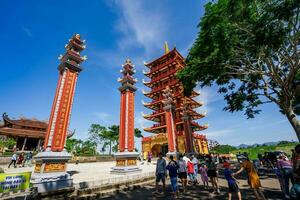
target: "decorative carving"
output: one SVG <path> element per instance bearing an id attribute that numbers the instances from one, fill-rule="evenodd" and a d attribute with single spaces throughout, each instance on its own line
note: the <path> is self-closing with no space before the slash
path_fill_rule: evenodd
<path id="1" fill-rule="evenodd" d="M 132 165 L 136 165 L 137 163 L 136 164 L 136 159 L 129 159 L 128 161 L 127 159 L 127 164 L 128 166 Z"/>
<path id="2" fill-rule="evenodd" d="M 38 163 L 36 164 L 35 165 L 34 172 L 36 173 L 40 173 L 41 171 L 41 167 L 42 165 Z"/>
<path id="3" fill-rule="evenodd" d="M 125 166 L 126 160 L 116 160 L 116 166 Z"/>
<path id="4" fill-rule="evenodd" d="M 46 163 L 44 168 L 44 172 L 46 173 L 53 172 L 64 172 L 66 168 L 66 164 L 64 163 Z"/>

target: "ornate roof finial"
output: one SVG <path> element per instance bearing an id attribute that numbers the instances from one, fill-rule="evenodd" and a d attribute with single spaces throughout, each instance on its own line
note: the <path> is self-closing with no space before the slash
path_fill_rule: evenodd
<path id="1" fill-rule="evenodd" d="M 80 35 L 78 34 L 76 34 L 75 37 L 80 40 Z"/>
<path id="2" fill-rule="evenodd" d="M 169 53 L 169 49 L 168 44 L 165 40 L 164 47 L 165 54 Z"/>

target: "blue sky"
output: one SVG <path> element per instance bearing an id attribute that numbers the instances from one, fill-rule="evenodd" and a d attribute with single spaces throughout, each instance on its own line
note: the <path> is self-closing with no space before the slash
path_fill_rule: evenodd
<path id="1" fill-rule="evenodd" d="M 97 123 L 108 125 L 119 123 L 119 95 L 117 78 L 120 76 L 119 71 L 126 58 L 130 58 L 136 66 L 139 89 L 136 94 L 136 108 L 135 119 L 136 127 L 140 128 L 152 124 L 141 117 L 141 112 L 147 113 L 151 111 L 142 106 L 142 100 L 149 101 L 141 92 L 143 88 L 148 91 L 142 84 L 144 66 L 143 62 L 152 60 L 163 54 L 163 42 L 168 41 L 170 48 L 176 47 L 185 57 L 198 32 L 197 25 L 204 11 L 203 5 L 206 1 L 142 0 L 120 0 L 102 1 L 98 0 L 82 1 L 71 0 L 57 1 L 16 1 L 2 0 L 0 4 L 0 41 L 1 45 L 0 52 L 1 57 L 0 64 L 0 89 L 1 93 L 0 104 L 0 113 L 6 112 L 12 117 L 17 118 L 21 116 L 45 120 L 49 117 L 58 77 L 58 56 L 64 53 L 64 46 L 73 33 L 79 33 L 87 42 L 87 47 L 83 54 L 88 56 L 88 60 L 83 64 L 84 70 L 80 75 L 77 85 L 72 114 L 70 129 L 76 129 L 75 137 L 83 139 L 87 138 L 90 124 Z M 248 121 L 242 113 L 227 113 L 221 110 L 225 104 L 222 97 L 216 91 L 216 87 L 197 89 L 202 95 L 196 99 L 204 102 L 204 106 L 198 111 L 207 112 L 207 116 L 198 123 L 208 123 L 210 127 L 201 133 L 206 134 L 208 138 L 217 140 L 223 144 L 237 145 L 243 143 L 249 144 L 283 140 L 296 140 L 295 133 L 284 116 L 279 113 L 276 105 L 266 105 L 262 107 L 263 112 L 254 119 Z M 140 145 L 139 140 L 137 144 L 138 149 Z"/>

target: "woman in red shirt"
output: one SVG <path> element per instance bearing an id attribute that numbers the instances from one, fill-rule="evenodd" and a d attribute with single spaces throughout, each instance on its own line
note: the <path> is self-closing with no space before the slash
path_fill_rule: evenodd
<path id="1" fill-rule="evenodd" d="M 195 185 L 197 182 L 197 181 L 195 177 L 194 170 L 194 164 L 190 161 L 192 160 L 188 159 L 187 166 L 188 175 L 191 182 L 192 181 Z"/>

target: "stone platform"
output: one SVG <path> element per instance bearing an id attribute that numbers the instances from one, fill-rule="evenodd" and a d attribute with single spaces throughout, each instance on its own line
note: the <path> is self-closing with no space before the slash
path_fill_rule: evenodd
<path id="1" fill-rule="evenodd" d="M 140 176 L 145 176 L 154 175 L 155 171 L 155 163 L 147 165 L 147 163 L 141 165 L 138 161 L 138 165 L 142 171 L 134 172 L 127 175 L 115 174 L 110 173 L 111 169 L 115 166 L 115 161 L 110 161 L 108 162 L 102 162 L 84 163 L 80 163 L 77 165 L 72 163 L 67 165 L 67 171 L 73 179 L 75 189 L 104 185 L 108 183 L 116 183 L 123 180 L 133 179 Z M 33 167 L 15 168 L 7 168 L 7 165 L 1 165 L 5 172 L 6 173 L 13 173 L 33 171 Z"/>

